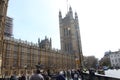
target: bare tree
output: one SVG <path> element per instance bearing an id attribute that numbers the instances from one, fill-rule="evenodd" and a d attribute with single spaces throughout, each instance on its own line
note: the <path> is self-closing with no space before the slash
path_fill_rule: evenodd
<path id="1" fill-rule="evenodd" d="M 92 68 L 96 68 L 96 66 L 98 63 L 98 59 L 94 56 L 88 56 L 84 57 L 84 64 L 87 69 Z"/>

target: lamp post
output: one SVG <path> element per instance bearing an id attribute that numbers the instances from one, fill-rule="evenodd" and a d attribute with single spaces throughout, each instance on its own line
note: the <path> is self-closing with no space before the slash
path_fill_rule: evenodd
<path id="1" fill-rule="evenodd" d="M 38 64 L 35 65 L 37 69 L 40 69 L 42 66 L 39 61 Z"/>
<path id="2" fill-rule="evenodd" d="M 24 66 L 25 70 L 25 75 L 27 75 L 27 65 Z"/>
<path id="3" fill-rule="evenodd" d="M 0 76 L 2 73 L 1 74 L 2 69 L 2 65 L 1 67 L 2 61 L 0 57 Z"/>

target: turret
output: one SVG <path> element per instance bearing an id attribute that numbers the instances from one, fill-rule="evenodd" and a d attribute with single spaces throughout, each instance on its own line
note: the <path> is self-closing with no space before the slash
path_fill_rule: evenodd
<path id="1" fill-rule="evenodd" d="M 60 10 L 59 13 L 59 18 L 62 18 L 62 15 Z"/>
<path id="2" fill-rule="evenodd" d="M 60 10 L 59 12 L 59 23 L 61 23 L 62 19 L 62 15 Z"/>
<path id="3" fill-rule="evenodd" d="M 71 18 L 72 20 L 73 16 L 73 12 L 71 6 L 69 8 L 69 15 Z"/>
<path id="4" fill-rule="evenodd" d="M 77 12 L 75 12 L 75 19 L 78 19 Z"/>
<path id="5" fill-rule="evenodd" d="M 38 38 L 38 44 L 40 48 L 40 38 Z"/>
<path id="6" fill-rule="evenodd" d="M 47 36 L 45 36 L 45 41 L 47 38 Z"/>
<path id="7" fill-rule="evenodd" d="M 40 38 L 38 38 L 38 43 L 40 43 Z"/>
<path id="8" fill-rule="evenodd" d="M 52 39 L 50 37 L 50 46 L 52 50 Z"/>
<path id="9" fill-rule="evenodd" d="M 71 5 L 69 8 L 69 12 L 72 13 L 73 13 L 72 10 Z"/>
<path id="10" fill-rule="evenodd" d="M 78 24 L 78 16 L 76 11 L 75 13 L 75 19 Z"/>

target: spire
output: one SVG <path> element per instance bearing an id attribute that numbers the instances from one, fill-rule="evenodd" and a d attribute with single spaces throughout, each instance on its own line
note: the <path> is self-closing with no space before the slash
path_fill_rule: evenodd
<path id="1" fill-rule="evenodd" d="M 72 13 L 72 9 L 70 5 L 69 10 L 69 12 Z"/>
<path id="2" fill-rule="evenodd" d="M 62 15 L 60 9 L 59 12 L 59 18 L 62 18 Z"/>
<path id="3" fill-rule="evenodd" d="M 63 22 L 62 21 L 62 15 L 60 9 L 59 11 L 59 23 Z"/>
<path id="4" fill-rule="evenodd" d="M 75 19 L 78 19 L 77 12 L 75 12 Z"/>
<path id="5" fill-rule="evenodd" d="M 50 42 L 51 44 L 52 40 L 50 37 Z"/>
<path id="6" fill-rule="evenodd" d="M 78 25 L 79 23 L 77 12 L 75 12 L 75 20 Z"/>
<path id="7" fill-rule="evenodd" d="M 73 19 L 73 12 L 71 7 L 70 5 L 68 15 L 70 18 L 71 19 Z"/>
<path id="8" fill-rule="evenodd" d="M 38 38 L 38 45 L 40 42 L 40 38 Z"/>
<path id="9" fill-rule="evenodd" d="M 52 39 L 50 37 L 50 46 L 52 49 Z"/>
<path id="10" fill-rule="evenodd" d="M 45 39 L 47 39 L 47 36 L 45 36 Z"/>
<path id="11" fill-rule="evenodd" d="M 38 45 L 40 48 L 40 38 L 38 38 Z"/>
<path id="12" fill-rule="evenodd" d="M 67 12 L 68 10 L 68 0 L 66 0 Z"/>

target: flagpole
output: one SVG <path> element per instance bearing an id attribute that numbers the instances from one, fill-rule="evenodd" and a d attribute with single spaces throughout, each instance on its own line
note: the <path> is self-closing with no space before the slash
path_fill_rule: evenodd
<path id="1" fill-rule="evenodd" d="M 68 11 L 68 0 L 66 0 L 67 8 L 67 13 Z"/>

